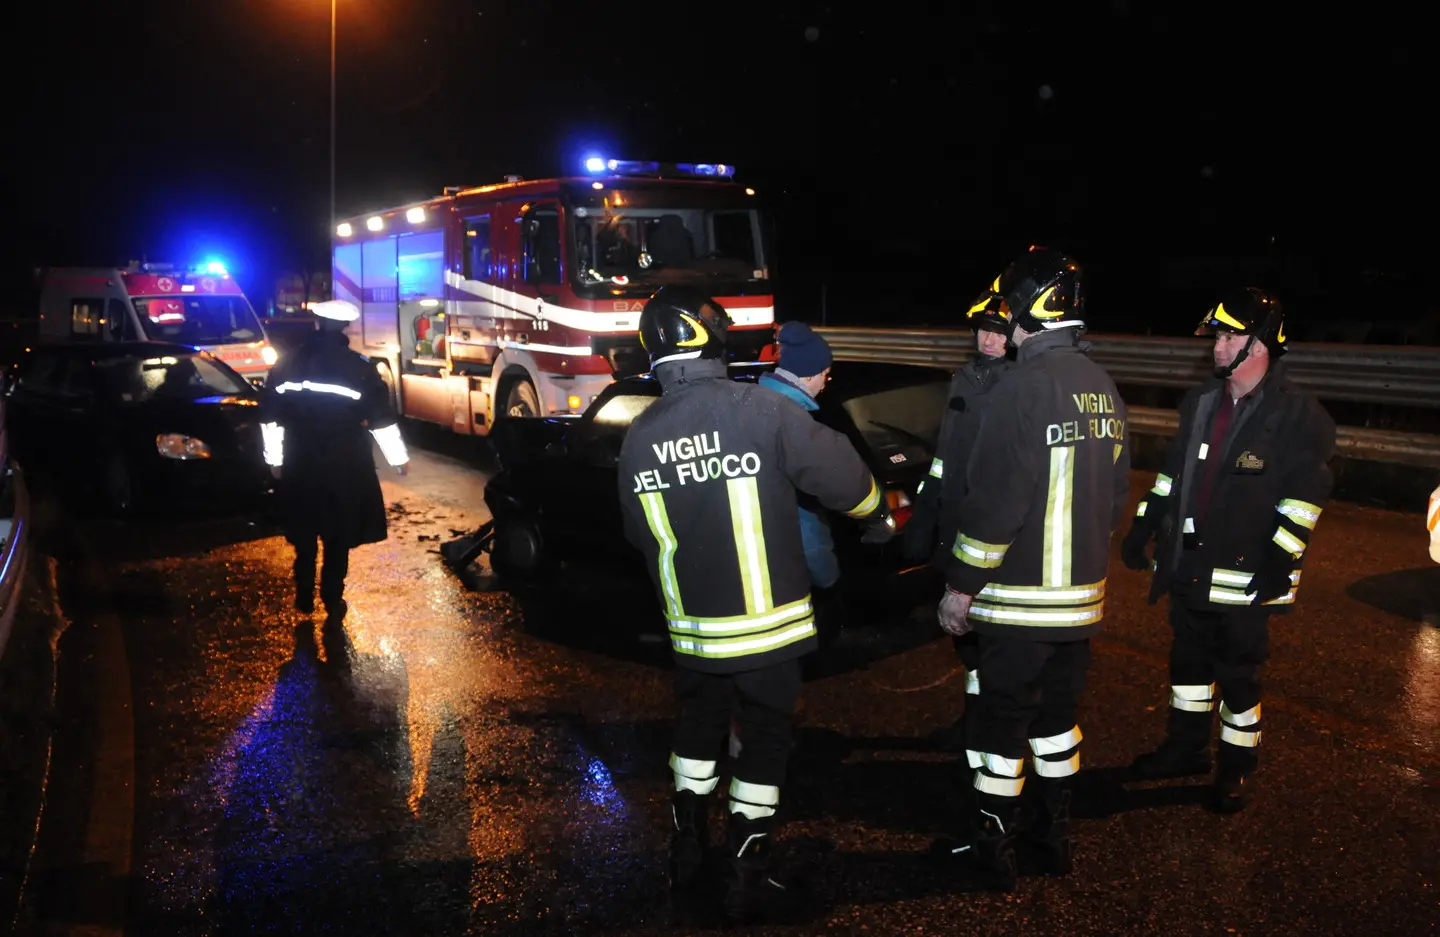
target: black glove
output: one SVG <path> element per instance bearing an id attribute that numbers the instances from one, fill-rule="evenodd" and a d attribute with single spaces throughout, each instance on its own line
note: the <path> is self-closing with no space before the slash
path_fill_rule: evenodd
<path id="1" fill-rule="evenodd" d="M 908 562 L 917 564 L 929 561 L 933 556 L 936 546 L 935 538 L 937 526 L 927 517 L 913 515 L 902 530 L 901 536 L 903 557 Z"/>
<path id="2" fill-rule="evenodd" d="M 883 511 L 867 522 L 860 541 L 864 544 L 884 544 L 894 537 L 896 530 L 894 519 L 888 511 Z"/>
<path id="3" fill-rule="evenodd" d="M 1147 553 L 1147 548 L 1154 532 L 1149 524 L 1137 518 L 1122 542 L 1121 550 L 1122 560 L 1128 569 L 1149 571 L 1153 565 Z"/>
<path id="4" fill-rule="evenodd" d="M 1246 595 L 1255 595 L 1256 604 L 1262 604 L 1285 595 L 1290 591 L 1292 584 L 1290 577 L 1297 560 L 1293 555 L 1272 542 L 1267 549 L 1266 555 L 1251 580 L 1245 591 Z"/>

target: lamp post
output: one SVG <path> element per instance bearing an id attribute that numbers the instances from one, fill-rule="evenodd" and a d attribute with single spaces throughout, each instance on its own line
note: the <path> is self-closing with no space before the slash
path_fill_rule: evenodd
<path id="1" fill-rule="evenodd" d="M 330 217 L 327 241 L 334 233 L 336 223 L 335 204 L 336 182 L 336 22 L 337 0 L 331 0 L 330 39 Z"/>

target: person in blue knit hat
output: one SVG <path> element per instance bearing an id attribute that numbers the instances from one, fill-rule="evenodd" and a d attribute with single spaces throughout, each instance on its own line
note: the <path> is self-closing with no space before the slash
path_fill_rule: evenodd
<path id="1" fill-rule="evenodd" d="M 792 321 L 781 325 L 777 334 L 780 351 L 775 369 L 762 375 L 759 384 L 793 400 L 811 413 L 819 409 L 817 398 L 828 382 L 834 355 L 827 340 L 804 322 Z M 802 501 L 799 511 L 803 548 L 812 584 L 812 596 L 815 603 L 822 641 L 835 636 L 838 610 L 835 600 L 840 571 L 829 522 L 822 508 Z M 826 617 L 832 627 L 825 628 Z"/>

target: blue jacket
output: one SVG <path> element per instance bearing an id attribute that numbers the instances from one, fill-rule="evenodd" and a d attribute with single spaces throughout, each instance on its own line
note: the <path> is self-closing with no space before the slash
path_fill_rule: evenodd
<path id="1" fill-rule="evenodd" d="M 819 588 L 829 588 L 838 581 L 840 572 L 828 519 L 824 515 L 800 506 L 799 515 L 803 549 L 812 585 Z M 819 409 L 818 403 L 805 391 L 776 374 L 766 373 L 759 378 L 759 384 L 793 400 L 806 410 L 812 412 Z"/>

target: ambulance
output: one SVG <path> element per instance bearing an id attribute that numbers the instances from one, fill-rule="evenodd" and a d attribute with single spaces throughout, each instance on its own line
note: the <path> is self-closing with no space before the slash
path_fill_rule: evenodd
<path id="1" fill-rule="evenodd" d="M 262 386 L 277 356 L 254 309 L 223 264 L 213 261 L 184 268 L 158 263 L 133 263 L 125 268 L 50 267 L 42 272 L 39 338 L 40 342 L 85 342 L 164 341 L 191 346 L 213 353 L 253 384 Z"/>

